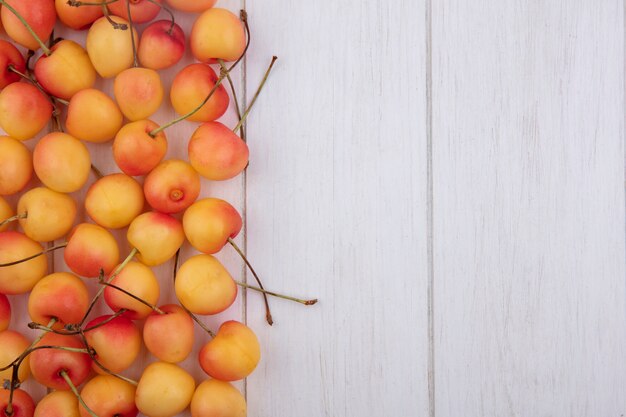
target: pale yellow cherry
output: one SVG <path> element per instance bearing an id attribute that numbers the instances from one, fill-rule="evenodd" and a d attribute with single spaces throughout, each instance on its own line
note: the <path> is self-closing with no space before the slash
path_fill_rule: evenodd
<path id="1" fill-rule="evenodd" d="M 163 100 L 164 90 L 159 73 L 151 69 L 135 67 L 124 70 L 116 76 L 114 84 L 114 94 L 117 102 L 123 114 L 131 121 L 135 121 L 147 119 L 159 109 Z"/>
<path id="2" fill-rule="evenodd" d="M 17 213 L 27 215 L 19 220 L 19 222 L 26 235 L 32 239 L 41 242 L 50 242 L 61 238 L 67 234 L 73 226 L 77 211 L 76 204 L 73 198 L 66 194 L 57 192 L 45 187 L 38 187 L 30 190 L 21 196 L 18 202 L 17 209 Z"/>
<path id="3" fill-rule="evenodd" d="M 109 141 L 115 136 L 122 126 L 123 120 L 123 115 L 114 100 L 104 93 L 96 89 L 84 89 L 74 95 L 70 101 L 67 112 L 66 126 L 68 133 L 77 138 L 88 142 L 101 143 Z"/>
<path id="4" fill-rule="evenodd" d="M 35 284 L 47 274 L 48 265 L 46 256 L 38 256 L 30 260 L 14 265 L 0 268 L 0 293 L 9 294 L 22 294 L 32 290 Z M 21 233 L 10 231 L 0 232 L 0 264 L 11 263 L 40 253 L 44 250 L 40 244 Z"/>
<path id="5" fill-rule="evenodd" d="M 135 386 L 130 383 L 112 375 L 99 375 L 87 382 L 84 386 L 80 394 L 84 402 L 93 413 L 88 412 L 86 408 L 81 404 L 80 407 L 80 413 L 81 417 L 92 417 L 94 414 L 101 417 L 129 417 L 137 415 L 137 409 L 134 402 L 135 398 Z"/>
<path id="6" fill-rule="evenodd" d="M 195 382 L 192 376 L 183 369 L 177 365 L 164 362 L 155 362 L 146 367 L 139 381 L 137 388 L 135 400 L 138 409 L 142 413 L 151 417 L 173 417 L 185 410 L 190 403 L 195 390 Z"/>
<path id="7" fill-rule="evenodd" d="M 129 176 L 124 174 L 119 173 L 105 176 L 94 183 L 89 189 L 85 198 L 85 208 L 88 214 L 97 224 L 110 229 L 116 229 L 128 226 L 143 210 L 144 204 L 144 196 L 143 189 L 136 180 Z"/>
<path id="8" fill-rule="evenodd" d="M 198 18 L 194 24 L 190 36 L 190 44 L 192 52 L 195 58 L 203 62 L 211 62 L 216 59 L 222 59 L 226 61 L 235 61 L 242 55 L 246 45 L 246 37 L 243 23 L 238 17 L 227 9 L 219 8 L 212 8 L 203 12 Z"/>
<path id="9" fill-rule="evenodd" d="M 31 153 L 26 146 L 14 138 L 6 136 L 0 136 L 0 195 L 12 195 L 22 190 L 28 183 L 32 176 L 33 169 Z"/>
<path id="10" fill-rule="evenodd" d="M 89 56 L 97 72 L 104 78 L 108 78 L 113 77 L 133 65 L 133 46 L 129 29 L 130 27 L 128 21 L 118 16 L 109 16 L 118 26 L 125 26 L 127 30 L 121 30 L 113 26 L 105 16 L 95 21 L 88 32 L 86 42 L 86 48 Z M 138 41 L 138 34 L 133 27 L 133 37 L 136 45 Z"/>
<path id="11" fill-rule="evenodd" d="M 33 165 L 35 172 L 42 183 L 51 189 L 59 192 L 70 193 L 77 191 L 87 182 L 91 168 L 91 160 L 89 152 L 85 145 L 79 140 L 68 134 L 57 132 L 53 132 L 40 139 L 33 151 Z"/>
<path id="12" fill-rule="evenodd" d="M 0 223 L 14 216 L 15 212 L 11 206 L 4 198 L 0 196 Z M 12 223 L 8 223 L 0 227 L 0 232 L 7 230 Z"/>
<path id="13" fill-rule="evenodd" d="M 203 382 L 197 387 L 192 399 L 190 407 L 192 417 L 246 417 L 247 409 L 246 401 L 242 394 L 230 383 L 213 379 L 208 379 Z"/>
<path id="14" fill-rule="evenodd" d="M 0 367 L 4 367 L 8 365 L 23 352 L 27 349 L 31 342 L 24 336 L 22 334 L 12 330 L 7 330 L 0 333 Z M 29 361 L 27 357 L 18 370 L 18 380 L 21 382 L 28 378 L 30 374 Z M 0 372 L 0 381 L 11 379 L 12 369 L 10 368 Z"/>
<path id="15" fill-rule="evenodd" d="M 74 394 L 70 391 L 55 391 L 46 395 L 37 405 L 33 417 L 80 417 L 79 410 L 78 400 Z"/>
<path id="16" fill-rule="evenodd" d="M 154 266 L 159 265 L 173 258 L 176 253 L 183 243 L 185 238 L 182 224 L 175 218 L 166 214 L 155 212 L 148 212 L 140 215 L 133 220 L 129 227 L 127 234 L 127 239 L 131 245 L 139 251 L 137 258 L 143 263 L 149 266 Z"/>
<path id="17" fill-rule="evenodd" d="M 210 315 L 222 312 L 234 302 L 237 294 L 237 285 L 225 267 L 214 257 L 210 255 L 195 255 L 182 264 L 176 276 L 175 287 L 176 295 L 181 304 L 195 314 Z"/>

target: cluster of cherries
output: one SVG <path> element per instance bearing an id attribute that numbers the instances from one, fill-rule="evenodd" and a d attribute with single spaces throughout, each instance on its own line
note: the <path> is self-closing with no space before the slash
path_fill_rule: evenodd
<path id="1" fill-rule="evenodd" d="M 161 0 L 0 0 L 1 23 L 10 40 L 29 51 L 24 55 L 12 42 L 0 40 L 0 126 L 9 136 L 0 136 L 0 382 L 0 413 L 8 417 L 136 416 L 139 412 L 152 417 L 174 416 L 189 408 L 193 417 L 245 417 L 246 400 L 230 382 L 248 377 L 260 360 L 260 345 L 253 331 L 240 321 L 225 321 L 214 334 L 196 315 L 213 315 L 225 311 L 235 300 L 240 286 L 264 293 L 267 322 L 272 323 L 266 294 L 309 305 L 315 302 L 266 291 L 234 239 L 242 228 L 242 217 L 230 203 L 216 198 L 199 199 L 202 177 L 215 182 L 237 177 L 247 166 L 249 156 L 243 124 L 270 73 L 275 56 L 247 109 L 240 108 L 230 75 L 248 50 L 250 36 L 245 11 L 239 17 L 227 10 L 214 7 L 215 0 L 166 0 L 173 9 L 198 14 L 188 38 L 192 54 L 198 61 L 179 70 L 169 91 L 171 104 L 180 117 L 162 126 L 148 119 L 161 107 L 165 90 L 158 71 L 178 64 L 186 51 L 185 33 Z M 188 160 L 165 159 L 167 149 L 166 128 L 184 120 L 201 123 L 188 141 Z M 236 281 L 213 255 L 229 244 L 240 254 L 258 282 L 258 287 Z M 9 327 L 12 318 L 9 297 L 28 293 L 29 328 L 41 331 L 33 342 Z M 197 385 L 193 377 L 177 364 L 188 357 L 194 345 L 194 319 L 209 339 L 199 353 L 199 364 L 209 378 Z M 106 143 L 112 140 L 112 155 L 121 172 L 103 176 L 94 165 L 84 142 Z M 174 261 L 173 289 L 180 304 L 157 305 L 161 289 L 152 267 Z M 121 374 L 137 360 L 143 344 L 155 358 L 136 381 Z M 85 46 L 71 40 L 54 38 L 53 31 L 58 22 L 74 30 L 87 30 Z M 19 386 L 30 376 L 51 390 L 36 406 L 31 396 Z M 93 223 L 76 223 L 78 204 L 70 194 L 84 189 L 92 172 L 96 177 L 81 203 Z M 228 81 L 239 121 L 233 130 L 216 120 L 227 111 L 231 98 L 224 86 Z M 50 272 L 46 253 L 63 248 L 65 265 L 71 272 Z M 112 230 L 125 229 L 131 252 L 124 258 Z M 114 79 L 114 99 L 94 86 L 98 77 Z M 180 248 L 186 240 L 199 252 L 178 266 Z M 90 319 L 90 314 L 101 299 L 111 310 L 111 314 Z M 52 122 L 53 131 L 38 139 L 32 151 L 21 142 L 37 137 Z M 91 298 L 84 279 L 100 284 L 96 295 Z M 168 12 L 172 19 L 153 21 L 162 9 Z M 16 209 L 1 196 L 18 196 Z M 36 187 L 29 187 L 35 174 L 39 181 Z M 140 37 L 136 29 L 145 24 Z M 218 74 L 209 64 L 219 65 Z"/>

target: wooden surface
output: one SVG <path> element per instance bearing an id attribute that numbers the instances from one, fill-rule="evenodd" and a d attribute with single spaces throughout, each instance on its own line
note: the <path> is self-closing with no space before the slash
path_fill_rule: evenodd
<path id="1" fill-rule="evenodd" d="M 256 293 L 242 297 L 224 314 L 206 320 L 215 329 L 224 318 L 244 319 L 257 333 L 262 345 L 262 362 L 250 379 L 237 385 L 248 397 L 249 416 L 346 417 L 430 416 L 619 417 L 626 415 L 626 261 L 624 167 L 624 3 L 618 0 L 541 2 L 429 0 L 311 2 L 220 0 L 218 6 L 247 10 L 254 38 L 243 69 L 235 77 L 238 90 L 249 102 L 273 54 L 280 58 L 247 124 L 251 157 L 247 175 L 222 183 L 203 183 L 203 194 L 229 199 L 246 217 L 245 232 L 238 239 L 269 289 L 321 300 L 313 308 L 270 299 L 276 324 L 265 325 L 261 298 Z M 171 129 L 169 157 L 182 157 L 193 123 Z M 235 277 L 250 279 L 233 251 L 227 248 L 219 255 Z M 106 173 L 117 171 L 106 148 L 93 145 L 94 162 Z M 196 349 L 184 365 L 199 382 L 203 377 L 194 357 L 206 339 L 199 331 Z M 164 288 L 168 288 L 172 264 L 156 269 Z M 161 124 L 175 116 L 167 106 L 153 118 Z M 139 377 L 139 369 L 153 359 L 147 353 L 128 376 Z M 174 69 L 162 77 L 168 86 L 175 73 Z M 234 126 L 233 108 L 223 121 Z M 173 301 L 173 294 L 163 294 L 160 303 Z M 56 267 L 63 270 L 62 256 L 55 255 Z M 188 29 L 193 17 L 179 18 Z M 183 259 L 194 252 L 186 247 Z M 29 321 L 24 315 L 15 325 Z"/>

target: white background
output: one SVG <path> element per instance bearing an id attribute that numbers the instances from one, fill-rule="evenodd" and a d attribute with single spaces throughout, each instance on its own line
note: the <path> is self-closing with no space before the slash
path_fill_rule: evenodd
<path id="1" fill-rule="evenodd" d="M 203 183 L 203 194 L 227 198 L 246 215 L 246 231 L 238 239 L 270 289 L 321 300 L 311 308 L 271 299 L 275 326 L 265 325 L 261 297 L 251 293 L 222 315 L 206 321 L 216 328 L 225 317 L 246 320 L 260 337 L 263 358 L 256 372 L 239 386 L 247 395 L 250 416 L 296 417 L 523 416 L 619 417 L 626 414 L 626 330 L 624 149 L 624 3 L 618 0 L 574 1 L 345 0 L 330 2 L 274 0 L 220 1 L 217 6 L 247 10 L 254 39 L 244 69 L 236 75 L 237 88 L 249 101 L 273 54 L 280 58 L 247 124 L 251 161 L 246 175 L 224 183 Z M 195 127 L 191 122 L 169 130 L 170 157 L 184 157 L 185 142 Z M 94 162 L 106 173 L 116 172 L 108 148 L 93 145 Z M 242 263 L 227 247 L 220 256 L 237 278 L 243 275 Z M 166 293 L 172 265 L 157 268 Z M 192 358 L 185 363 L 199 382 L 204 377 Z M 166 107 L 154 119 L 162 124 L 175 114 Z M 146 353 L 130 377 L 152 359 Z M 180 21 L 188 30 L 193 19 L 181 16 Z M 56 255 L 56 269 L 63 269 L 62 255 Z M 224 120 L 234 126 L 233 109 Z M 198 330 L 198 348 L 207 340 Z M 167 85 L 174 74 L 173 70 L 163 76 Z M 165 293 L 161 303 L 173 300 Z"/>

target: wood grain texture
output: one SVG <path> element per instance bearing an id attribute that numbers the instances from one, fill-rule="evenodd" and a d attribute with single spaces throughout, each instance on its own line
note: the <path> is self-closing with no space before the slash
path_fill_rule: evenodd
<path id="1" fill-rule="evenodd" d="M 435 372 L 436 416 L 621 416 L 626 414 L 626 304 L 624 226 L 624 47 L 623 2 L 617 0 L 598 2 L 527 2 L 483 0 L 469 3 L 455 0 L 433 1 L 433 125 Z"/>
<path id="2" fill-rule="evenodd" d="M 248 140 L 252 152 L 247 184 L 248 253 L 270 288 L 299 295 L 320 297 L 319 305 L 307 308 L 285 302 L 272 301 L 276 324 L 271 328 L 264 325 L 260 297 L 249 295 L 248 322 L 258 331 L 264 352 L 260 369 L 247 380 L 250 416 L 367 416 L 372 417 L 428 415 L 427 373 L 426 179 L 425 10 L 424 1 L 381 2 L 377 1 L 303 2 L 275 0 L 246 2 L 254 36 L 247 70 L 247 93 L 250 98 L 273 54 L 280 56 L 276 68 L 249 121 Z"/>

